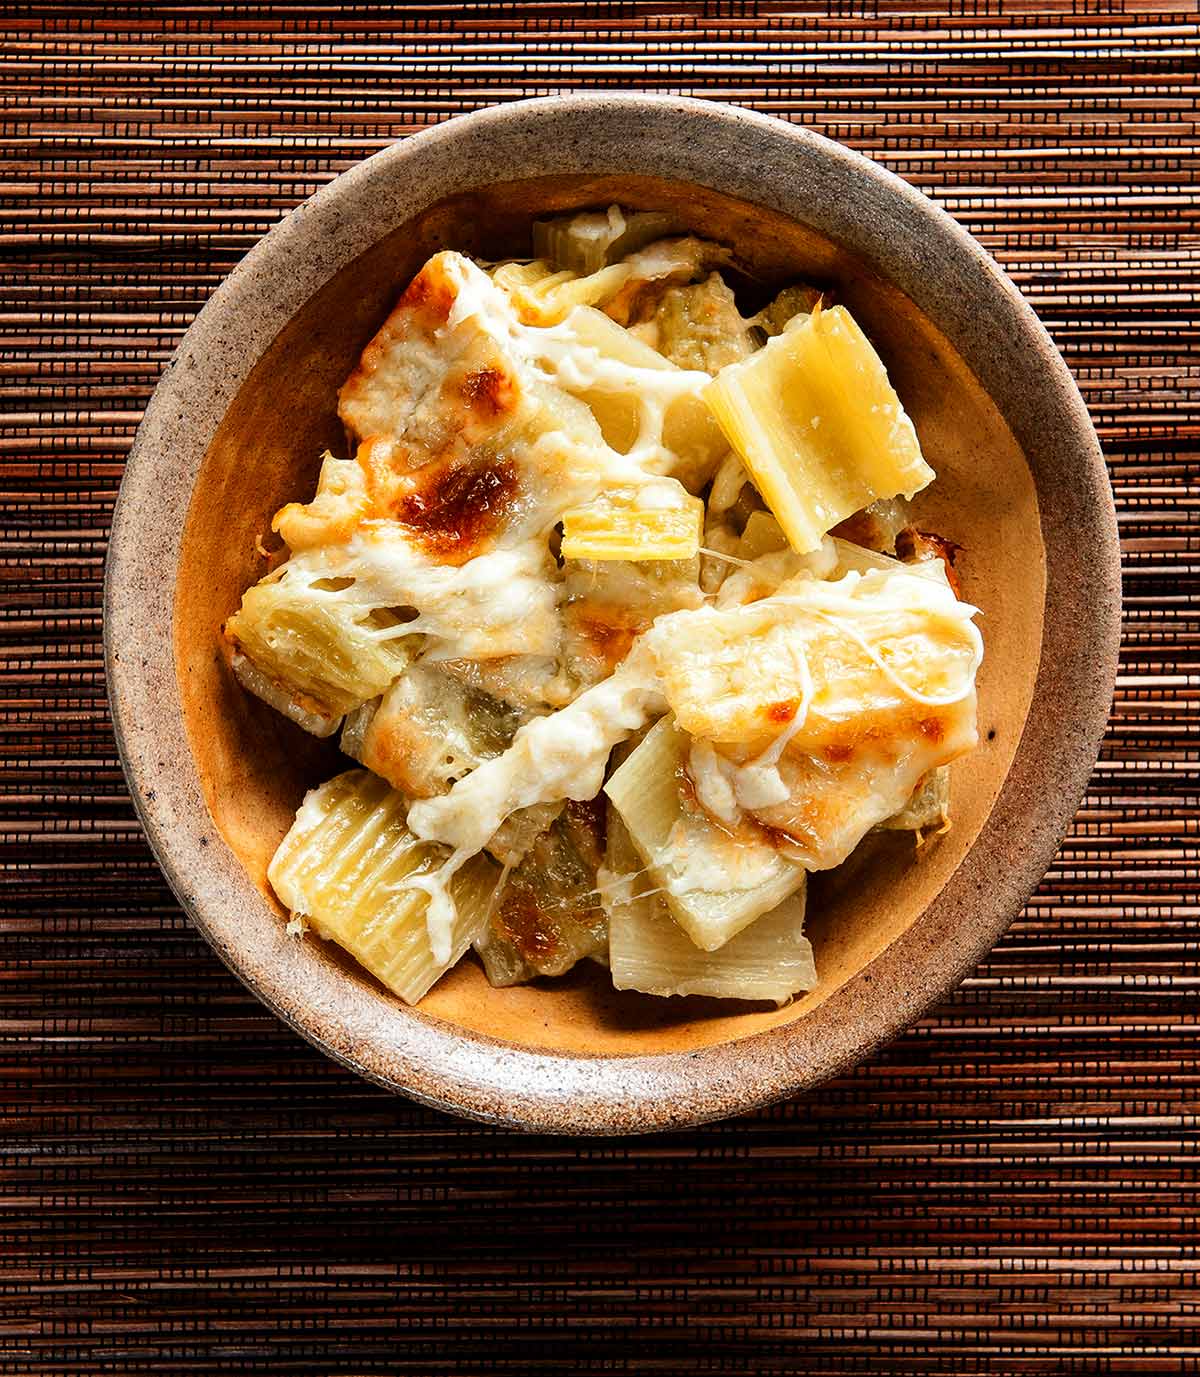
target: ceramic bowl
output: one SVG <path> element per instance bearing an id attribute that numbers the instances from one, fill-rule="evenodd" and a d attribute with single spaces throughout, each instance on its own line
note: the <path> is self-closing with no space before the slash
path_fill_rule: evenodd
<path id="1" fill-rule="evenodd" d="M 1104 729 L 1114 676 L 1120 607 L 1116 527 L 1104 465 L 1079 392 L 1046 333 L 1012 284 L 968 234 L 918 192 L 870 161 L 809 131 L 730 107 L 670 98 L 600 95 L 522 102 L 459 118 L 395 145 L 346 172 L 284 219 L 237 267 L 193 323 L 148 407 L 126 470 L 112 532 L 104 610 L 110 694 L 122 759 L 145 829 L 176 895 L 223 960 L 280 1017 L 331 1056 L 380 1084 L 455 1113 L 539 1131 L 633 1133 L 717 1119 L 799 1092 L 859 1060 L 954 987 L 988 951 L 1045 871 L 1079 802 Z M 743 269 L 769 283 L 804 277 L 834 286 L 876 341 L 940 479 L 919 501 L 918 522 L 962 544 L 965 596 L 981 608 L 987 655 L 979 680 L 981 749 L 953 769 L 954 827 L 915 860 L 910 836 L 883 838 L 811 886 L 810 927 L 822 983 L 784 1010 L 614 993 L 597 967 L 534 987 L 492 990 L 472 960 L 459 965 L 416 1009 L 405 1007 L 331 945 L 288 938 L 264 870 L 306 789 L 339 769 L 337 755 L 236 688 L 217 649 L 218 629 L 261 570 L 254 542 L 280 504 L 310 494 L 322 448 L 343 449 L 334 393 L 411 274 L 443 245 L 490 257 L 525 251 L 531 217 L 612 203 L 669 210 L 697 231 L 733 246 Z"/>

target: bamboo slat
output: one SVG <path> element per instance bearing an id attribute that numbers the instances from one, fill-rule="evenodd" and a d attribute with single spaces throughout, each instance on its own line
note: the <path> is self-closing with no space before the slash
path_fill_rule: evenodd
<path id="1" fill-rule="evenodd" d="M 0 891 L 0 1371 L 19 1373 L 601 1374 L 1059 1374 L 1200 1372 L 1197 1007 L 1200 996 L 1200 309 L 1200 25 L 1194 5 L 1034 0 L 632 3 L 430 5 L 6 5 L 0 13 Z M 99 602 L 105 538 L 125 453 L 159 371 L 209 292 L 278 217 L 362 156 L 432 123 L 493 102 L 569 90 L 630 88 L 707 95 L 803 122 L 868 153 L 931 195 L 979 237 L 1031 299 L 1077 374 L 1111 464 L 1126 559 L 1125 647 L 1109 737 L 1073 831 L 1024 915 L 960 991 L 902 1039 L 820 1092 L 736 1122 L 636 1143 L 537 1141 L 461 1124 L 379 1092 L 324 1060 L 274 1021 L 220 966 L 177 909 L 140 835 L 115 757 L 102 680 Z"/>

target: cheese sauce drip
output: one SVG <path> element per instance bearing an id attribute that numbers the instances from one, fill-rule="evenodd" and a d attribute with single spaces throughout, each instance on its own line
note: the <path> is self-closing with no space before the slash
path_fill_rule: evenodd
<path id="1" fill-rule="evenodd" d="M 818 583 L 771 597 L 733 614 L 698 608 L 665 614 L 641 637 L 615 674 L 560 711 L 523 726 L 510 749 L 461 780 L 445 796 L 413 804 L 408 823 L 416 835 L 468 852 L 481 849 L 509 812 L 536 802 L 592 797 L 600 787 L 609 751 L 670 706 L 686 730 L 688 701 L 677 692 L 690 681 L 680 665 L 704 624 L 716 617 L 753 617 L 760 624 L 773 618 L 792 630 L 783 643 L 789 659 L 783 683 L 795 693 L 786 725 L 748 761 L 735 762 L 700 734 L 688 760 L 701 804 L 717 818 L 732 825 L 743 815 L 784 803 L 790 792 L 778 766 L 788 747 L 807 729 L 804 751 L 819 751 L 823 740 L 809 716 L 817 694 L 807 646 L 827 623 L 864 650 L 863 655 L 892 700 L 898 696 L 918 706 L 963 704 L 972 694 L 983 645 L 971 620 L 976 609 L 958 602 L 948 588 L 904 573 L 863 575 L 849 574 L 837 584 Z M 915 606 L 926 614 L 924 640 L 930 659 L 950 659 L 946 691 L 936 696 L 914 687 L 883 661 L 854 623 Z M 781 666 L 772 664 L 772 692 L 777 692 Z M 740 645 L 731 625 L 722 644 Z M 833 730 L 820 723 L 819 733 Z"/>
<path id="2" fill-rule="evenodd" d="M 510 813 L 538 803 L 564 799 L 587 800 L 599 793 L 611 750 L 666 710 L 649 660 L 637 647 L 611 677 L 584 692 L 571 704 L 550 715 L 534 719 L 520 728 L 507 752 L 484 763 L 454 785 L 448 794 L 412 804 L 407 823 L 416 836 L 445 843 L 468 856 L 481 850 Z"/>

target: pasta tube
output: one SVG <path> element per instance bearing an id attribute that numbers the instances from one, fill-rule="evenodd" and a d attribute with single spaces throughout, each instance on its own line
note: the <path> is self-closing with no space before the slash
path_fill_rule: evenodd
<path id="1" fill-rule="evenodd" d="M 730 939 L 716 952 L 701 951 L 677 923 L 660 895 L 651 892 L 635 847 L 620 818 L 610 815 L 606 865 L 601 874 L 601 891 L 609 916 L 609 956 L 614 988 L 662 996 L 692 995 L 783 1003 L 796 993 L 814 988 L 817 978 L 811 945 L 802 932 L 805 913 L 805 885 Z"/>
<path id="2" fill-rule="evenodd" d="M 456 913 L 452 926 L 449 959 L 441 962 L 434 957 L 426 922 L 428 896 L 420 890 L 402 888 L 403 881 L 432 872 L 447 857 L 446 849 L 418 841 L 404 825 L 405 800 L 380 779 L 364 770 L 351 770 L 309 792 L 267 871 L 277 896 L 296 918 L 307 919 L 321 937 L 336 942 L 393 992 L 409 1003 L 416 1003 L 482 933 L 499 870 L 483 856 L 475 856 L 449 882 Z"/>
<path id="3" fill-rule="evenodd" d="M 729 830 L 714 823 L 695 799 L 695 791 L 684 766 L 690 742 L 671 717 L 662 718 L 608 781 L 605 789 L 673 917 L 695 945 L 706 951 L 717 951 L 737 933 L 804 885 L 804 870 L 765 840 L 766 833 L 748 823 Z"/>
<path id="4" fill-rule="evenodd" d="M 676 484 L 658 482 L 643 489 L 601 495 L 589 503 L 564 512 L 561 553 L 565 559 L 649 561 L 654 560 L 687 560 L 696 556 L 700 547 L 705 504 Z"/>
<path id="5" fill-rule="evenodd" d="M 880 497 L 911 496 L 935 478 L 922 456 L 917 435 L 872 345 L 846 308 L 835 305 L 793 325 L 744 362 L 725 368 L 702 394 L 798 554 L 815 550 L 828 529 Z"/>
<path id="6" fill-rule="evenodd" d="M 290 700 L 298 709 L 287 714 L 311 731 L 318 722 L 317 735 L 330 735 L 344 714 L 382 693 L 409 662 L 409 653 L 401 641 L 382 634 L 399 619 L 383 608 L 372 608 L 341 594 L 345 590 L 315 577 L 296 559 L 246 591 L 240 609 L 225 624 L 225 639 L 233 650 L 235 671 L 243 686 L 277 707 Z"/>

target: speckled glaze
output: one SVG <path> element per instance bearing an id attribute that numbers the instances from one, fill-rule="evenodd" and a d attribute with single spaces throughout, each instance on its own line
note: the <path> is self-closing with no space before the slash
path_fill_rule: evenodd
<path id="1" fill-rule="evenodd" d="M 330 1055 L 380 1084 L 454 1113 L 539 1131 L 609 1134 L 663 1129 L 729 1116 L 802 1090 L 849 1066 L 907 1025 L 971 971 L 1025 901 L 1053 856 L 1083 791 L 1105 726 L 1116 664 L 1120 591 L 1115 516 L 1102 458 L 1079 393 L 1049 338 L 1017 291 L 973 240 L 923 196 L 866 159 L 807 131 L 727 106 L 669 98 L 601 95 L 521 102 L 457 119 L 388 149 L 347 172 L 283 220 L 237 267 L 195 321 L 148 407 L 122 482 L 106 572 L 105 633 L 109 689 L 120 752 L 142 822 L 175 893 L 224 962 L 283 1019 Z M 293 761 L 311 746 L 286 735 L 259 751 L 260 721 L 223 689 L 211 631 L 252 576 L 220 548 L 221 514 L 279 495 L 303 496 L 312 475 L 264 458 L 261 471 L 229 449 L 269 430 L 284 382 L 323 407 L 344 351 L 360 348 L 388 303 L 383 286 L 356 305 L 344 288 L 359 263 L 397 291 L 380 262 L 391 244 L 477 246 L 504 234 L 497 184 L 519 183 L 520 212 L 596 203 L 614 175 L 640 187 L 641 204 L 663 199 L 760 240 L 750 259 L 769 268 L 773 241 L 794 270 L 824 266 L 841 287 L 850 261 L 877 276 L 870 297 L 891 307 L 868 325 L 877 338 L 914 327 L 903 396 L 927 415 L 932 442 L 952 452 L 956 414 L 979 436 L 979 467 L 1006 511 L 974 514 L 981 606 L 996 622 L 991 680 L 980 701 L 997 724 L 998 746 L 965 781 L 966 826 L 892 914 L 878 892 L 866 909 L 877 929 L 842 944 L 827 936 L 828 985 L 788 1011 L 721 1017 L 688 1001 L 664 1023 L 586 985 L 492 993 L 474 971 L 457 972 L 412 1011 L 319 943 L 288 940 L 262 880 L 262 859 L 308 776 Z M 295 323 L 321 319 L 324 300 L 346 300 L 326 357 Z M 974 456 L 951 454 L 947 491 L 969 494 Z M 1006 528 L 1024 542 L 1016 554 L 1000 540 Z M 1020 633 L 1004 634 L 1005 607 Z M 833 912 L 854 899 L 830 895 Z"/>

